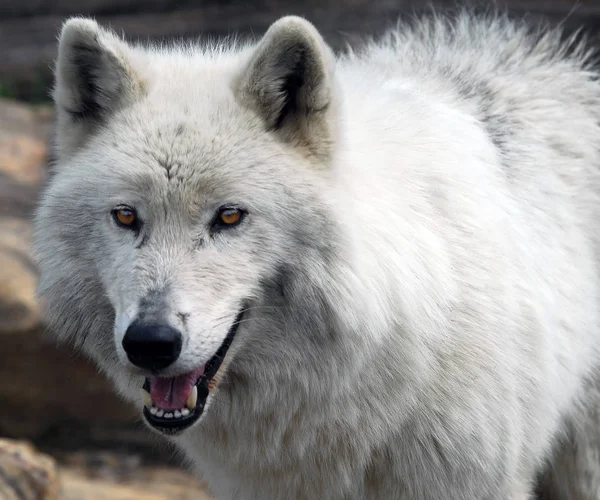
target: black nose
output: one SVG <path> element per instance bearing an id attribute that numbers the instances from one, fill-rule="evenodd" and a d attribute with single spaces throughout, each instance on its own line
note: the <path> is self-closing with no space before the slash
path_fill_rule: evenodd
<path id="1" fill-rule="evenodd" d="M 135 320 L 128 328 L 122 341 L 122 345 L 131 363 L 141 368 L 153 371 L 157 371 L 166 368 L 177 360 L 180 354 L 182 346 L 182 337 L 180 332 L 170 326 L 163 324 L 146 324 Z"/>

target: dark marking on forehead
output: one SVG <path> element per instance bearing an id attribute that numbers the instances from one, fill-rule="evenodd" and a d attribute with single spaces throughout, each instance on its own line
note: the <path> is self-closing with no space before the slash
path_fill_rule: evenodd
<path id="1" fill-rule="evenodd" d="M 182 164 L 177 159 L 179 150 L 183 147 L 183 155 L 189 154 L 189 148 L 182 144 L 180 139 L 188 130 L 187 126 L 183 123 L 178 123 L 162 129 L 158 128 L 155 130 L 154 135 L 146 136 L 147 146 L 145 153 L 153 159 L 165 172 L 168 180 L 176 179 L 183 180 L 179 174 Z M 170 140 L 162 142 L 163 138 Z M 156 142 L 159 143 L 157 148 Z"/>
<path id="2" fill-rule="evenodd" d="M 171 180 L 174 174 L 173 169 L 174 171 L 174 163 L 172 163 L 168 157 L 157 157 L 157 159 L 159 166 L 163 168 L 165 171 L 167 175 L 167 180 Z"/>
<path id="3" fill-rule="evenodd" d="M 168 153 L 164 152 L 160 152 L 152 151 L 148 150 L 147 152 L 157 164 L 157 165 L 163 169 L 165 173 L 168 180 L 170 180 L 176 177 L 177 172 L 179 165 Z"/>

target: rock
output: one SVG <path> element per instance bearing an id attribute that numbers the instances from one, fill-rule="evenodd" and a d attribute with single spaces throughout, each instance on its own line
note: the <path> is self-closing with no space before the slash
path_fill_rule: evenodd
<path id="1" fill-rule="evenodd" d="M 28 246 L 31 239 L 31 230 L 30 225 L 21 219 L 9 217 L 0 217 L 0 335 L 7 334 L 15 334 L 32 329 L 39 324 L 39 307 L 34 295 L 37 284 L 37 272 L 33 264 Z M 0 176 L 0 183 L 4 180 Z"/>
<path id="2" fill-rule="evenodd" d="M 5 500 L 148 500 L 211 500 L 205 485 L 189 473 L 169 467 L 142 466 L 136 457 L 121 456 L 109 453 L 80 453 L 70 456 L 64 464 L 57 463 L 55 459 L 38 451 L 28 442 L 0 439 L 0 499 Z"/>
<path id="3" fill-rule="evenodd" d="M 49 456 L 39 453 L 29 443 L 0 439 L 0 497 L 4 500 L 35 500 L 39 499 L 50 500 L 58 500 L 60 491 L 57 463 Z"/>
<path id="4" fill-rule="evenodd" d="M 181 499 L 210 500 L 206 486 L 191 474 L 171 467 L 144 465 L 140 456 L 107 452 L 87 452 L 69 454 L 63 458 L 60 473 L 64 500 L 102 500 L 106 499 L 117 500 L 177 500 Z"/>
<path id="5" fill-rule="evenodd" d="M 46 176 L 45 164 L 47 159 L 48 144 L 51 127 L 52 113 L 49 108 L 34 108 L 11 102 L 0 98 L 0 172 L 9 176 L 15 180 L 30 185 L 39 186 Z"/>
<path id="6" fill-rule="evenodd" d="M 65 468 L 61 470 L 61 478 L 63 486 L 63 499 L 68 500 L 103 500 L 107 499 L 116 500 L 212 500 L 203 484 L 188 473 L 173 468 L 161 467 L 143 467 L 138 469 L 127 478 L 118 480 L 105 477 L 100 478 L 75 468 Z"/>
<path id="7" fill-rule="evenodd" d="M 38 167 L 44 162 L 46 155 L 46 144 L 30 137 L 17 135 L 17 136 L 0 137 L 0 164 L 3 172 L 10 175 L 17 180 L 27 183 L 39 183 L 43 177 L 43 171 Z"/>
<path id="8" fill-rule="evenodd" d="M 46 110 L 37 110 L 0 99 L 0 335 L 8 333 L 16 333 L 32 329 L 39 324 L 39 310 L 37 302 L 34 297 L 37 284 L 37 274 L 29 248 L 32 234 L 31 219 L 34 204 L 40 187 L 46 176 L 47 147 L 50 131 L 51 114 Z"/>

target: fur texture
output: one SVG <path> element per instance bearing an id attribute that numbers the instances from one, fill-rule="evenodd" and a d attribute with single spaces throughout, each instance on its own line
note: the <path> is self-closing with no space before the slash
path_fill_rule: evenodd
<path id="1" fill-rule="evenodd" d="M 148 48 L 132 46 L 88 20 L 72 19 L 63 26 L 56 71 L 57 165 L 37 213 L 37 250 L 41 271 L 40 289 L 54 332 L 87 352 L 114 382 L 120 393 L 141 407 L 138 392 L 145 375 L 128 363 L 120 343 L 129 322 L 143 314 L 159 314 L 185 333 L 181 358 L 163 374 L 168 376 L 193 370 L 215 353 L 242 304 L 248 308 L 229 354 L 228 366 L 199 423 L 173 440 L 182 448 L 221 499 L 438 499 L 524 500 L 532 497 L 540 473 L 545 493 L 561 498 L 591 499 L 600 496 L 596 379 L 599 367 L 600 86 L 584 45 L 563 41 L 556 30 L 535 31 L 499 17 L 478 18 L 463 14 L 450 21 L 433 17 L 402 26 L 362 50 L 335 57 L 312 25 L 294 16 L 278 20 L 259 43 L 235 46 Z M 240 226 L 213 233 L 209 225 L 219 205 L 237 203 L 248 212 Z M 119 204 L 134 206 L 143 225 L 136 233 L 115 226 L 110 211 Z"/>

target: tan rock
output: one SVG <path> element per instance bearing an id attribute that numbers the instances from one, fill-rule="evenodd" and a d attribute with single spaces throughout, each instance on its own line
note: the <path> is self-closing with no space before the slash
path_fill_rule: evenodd
<path id="1" fill-rule="evenodd" d="M 31 329 L 39 325 L 39 309 L 35 295 L 38 279 L 30 248 L 32 231 L 31 218 L 41 184 L 46 176 L 47 145 L 50 133 L 51 114 L 46 110 L 38 110 L 19 104 L 0 99 L 0 334 L 17 333 Z"/>
<path id="2" fill-rule="evenodd" d="M 204 485 L 191 474 L 174 468 L 141 466 L 138 460 L 107 453 L 81 453 L 74 455 L 63 465 L 58 465 L 55 459 L 38 451 L 27 442 L 0 439 L 0 499 L 5 500 L 173 500 L 212 500 Z"/>
<path id="3" fill-rule="evenodd" d="M 44 163 L 47 153 L 47 148 L 45 143 L 41 140 L 26 136 L 13 134 L 0 137 L 0 170 L 4 173 L 6 173 L 18 181 L 30 184 L 40 184 L 44 178 L 45 171 L 39 167 Z"/>
<path id="4" fill-rule="evenodd" d="M 59 500 L 60 487 L 56 462 L 50 456 L 38 453 L 29 443 L 0 439 L 0 499 L 5 500 L 35 500 L 39 499 L 50 500 Z"/>
<path id="5" fill-rule="evenodd" d="M 32 229 L 29 220 L 15 217 L 2 217 L 0 212 L 0 335 L 7 334 L 18 334 L 32 329 L 40 324 L 40 313 L 38 301 L 35 296 L 38 279 L 37 271 L 32 259 L 30 248 Z"/>
<path id="6" fill-rule="evenodd" d="M 0 99 L 0 172 L 7 175 L 16 181 L 30 185 L 39 186 L 46 176 L 46 170 L 45 166 L 48 154 L 48 145 L 51 131 L 52 113 L 48 108 L 37 108 L 9 101 L 4 99 Z"/>
<path id="7" fill-rule="evenodd" d="M 65 468 L 61 470 L 61 478 L 63 487 L 62 494 L 63 500 L 103 500 L 107 499 L 116 500 L 208 500 L 212 499 L 203 485 L 189 474 L 172 468 L 158 467 L 145 467 L 138 470 L 135 475 L 125 480 L 117 481 L 105 478 L 91 477 L 80 470 L 72 468 Z"/>
<path id="8" fill-rule="evenodd" d="M 51 133 L 53 118 L 53 111 L 51 107 L 45 106 L 33 106 L 6 99 L 0 98 L 0 135 L 11 134 L 23 135 L 36 138 L 46 142 L 49 138 Z"/>

